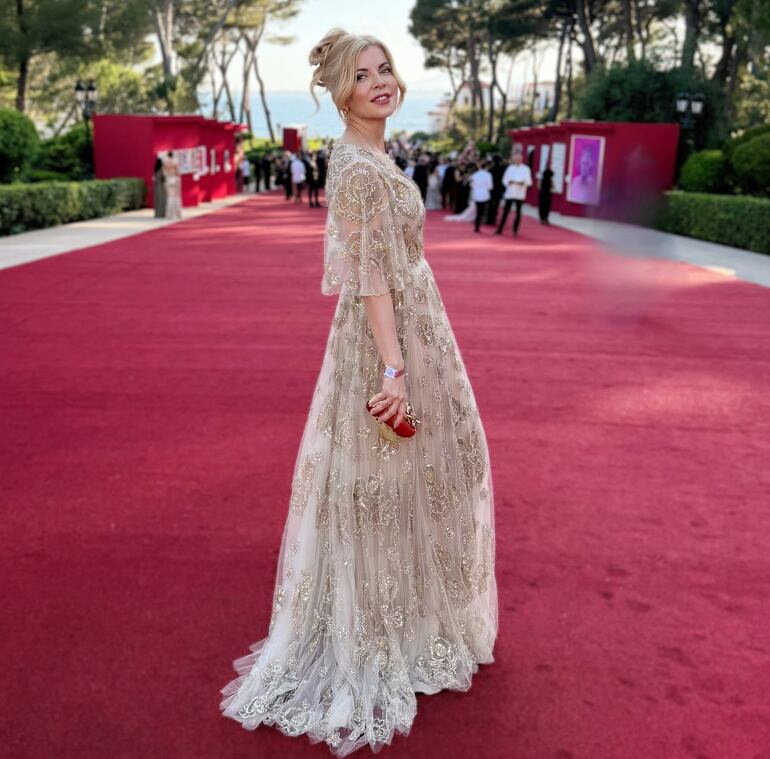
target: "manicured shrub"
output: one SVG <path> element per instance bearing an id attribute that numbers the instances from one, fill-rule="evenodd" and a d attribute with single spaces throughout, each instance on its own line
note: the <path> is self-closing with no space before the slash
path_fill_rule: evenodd
<path id="1" fill-rule="evenodd" d="M 660 230 L 766 254 L 770 254 L 770 199 L 744 196 L 708 194 L 673 191 L 664 194 L 654 225 Z"/>
<path id="2" fill-rule="evenodd" d="M 58 136 L 41 142 L 39 151 L 32 170 L 53 172 L 62 175 L 71 180 L 79 180 L 83 178 L 84 168 L 82 157 L 71 139 L 67 139 L 66 136 Z"/>
<path id="3" fill-rule="evenodd" d="M 0 183 L 10 182 L 21 178 L 25 170 L 31 163 L 35 156 L 39 141 L 35 126 L 29 117 L 13 109 L 0 108 Z"/>
<path id="4" fill-rule="evenodd" d="M 680 174 L 679 183 L 681 189 L 691 192 L 714 193 L 724 192 L 728 190 L 726 161 L 721 150 L 704 150 L 690 156 L 683 166 Z"/>
<path id="5" fill-rule="evenodd" d="M 731 162 L 735 150 L 742 145 L 756 138 L 765 134 L 770 134 L 770 124 L 763 124 L 747 129 L 737 136 L 727 139 L 724 143 L 722 149 L 726 159 Z"/>
<path id="6" fill-rule="evenodd" d="M 732 153 L 732 164 L 737 180 L 738 186 L 744 193 L 770 197 L 770 132 L 767 132 L 738 146 Z"/>
<path id="7" fill-rule="evenodd" d="M 118 213 L 143 207 L 146 188 L 143 180 L 132 178 L 125 179 L 97 180 L 82 182 L 44 182 L 33 184 L 22 184 L 0 185 L 0 236 Z"/>

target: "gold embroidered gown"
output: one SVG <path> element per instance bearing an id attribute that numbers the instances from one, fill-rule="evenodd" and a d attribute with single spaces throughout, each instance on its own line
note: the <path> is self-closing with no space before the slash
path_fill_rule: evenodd
<path id="1" fill-rule="evenodd" d="M 385 154 L 337 141 L 330 155 L 326 188 L 328 211 L 324 249 L 323 294 L 340 294 L 294 470 L 291 496 L 279 557 L 268 636 L 250 646 L 251 653 L 233 661 L 238 676 L 222 689 L 221 710 L 251 731 L 264 722 L 291 736 L 307 735 L 313 743 L 323 740 L 341 757 L 368 743 L 375 750 L 399 733 L 408 733 L 416 714 L 416 694 L 448 689 L 467 690 L 479 663 L 492 663 L 497 627 L 493 494 L 487 443 L 472 390 L 430 267 L 423 256 L 424 209 L 418 187 Z M 389 292 L 393 297 L 398 337 L 405 362 L 407 394 L 421 423 L 415 436 L 391 444 L 379 436 L 377 424 L 364 405 L 381 388 L 383 365 L 367 321 L 362 296 Z"/>

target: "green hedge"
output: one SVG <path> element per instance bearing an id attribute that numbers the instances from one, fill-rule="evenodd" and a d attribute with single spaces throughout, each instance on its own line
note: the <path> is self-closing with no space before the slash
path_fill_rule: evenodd
<path id="1" fill-rule="evenodd" d="M 770 199 L 752 197 L 693 193 L 672 191 L 666 193 L 656 216 L 655 225 L 660 230 L 762 253 L 770 255 Z"/>
<path id="2" fill-rule="evenodd" d="M 111 214 L 143 207 L 146 189 L 143 180 L 132 178 L 125 179 L 95 180 L 80 182 L 44 182 L 32 184 L 20 184 L 0 185 L 0 235 L 8 235 Z"/>

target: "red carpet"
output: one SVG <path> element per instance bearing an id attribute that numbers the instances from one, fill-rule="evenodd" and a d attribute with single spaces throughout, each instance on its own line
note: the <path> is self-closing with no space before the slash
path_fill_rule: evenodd
<path id="1" fill-rule="evenodd" d="M 496 500 L 501 622 L 495 664 L 481 669 L 470 692 L 420 696 L 413 732 L 385 751 L 392 757 L 544 759 L 761 759 L 770 752 L 770 291 L 680 264 L 609 257 L 584 238 L 525 219 L 520 239 L 477 234 L 430 211 L 425 244 L 472 380 L 490 443 Z M 164 758 L 328 757 L 328 748 L 263 727 L 252 734 L 219 715 L 219 690 L 232 676 L 231 661 L 266 632 L 281 531 L 287 509 L 292 468 L 335 303 L 320 295 L 323 209 L 298 208 L 274 194 L 168 228 L 0 272 L 2 467 L 0 578 L 3 608 L 1 713 L 4 757 Z"/>

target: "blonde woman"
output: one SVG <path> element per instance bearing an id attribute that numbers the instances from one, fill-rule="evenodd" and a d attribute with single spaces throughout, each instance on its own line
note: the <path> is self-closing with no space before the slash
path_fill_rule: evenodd
<path id="1" fill-rule="evenodd" d="M 163 160 L 163 170 L 166 201 L 165 214 L 165 218 L 178 220 L 182 218 L 181 181 L 181 176 L 179 162 L 171 149 Z"/>
<path id="2" fill-rule="evenodd" d="M 280 553 L 268 634 L 233 664 L 239 676 L 223 687 L 222 711 L 251 731 L 264 722 L 290 735 L 325 741 L 341 757 L 367 744 L 375 750 L 392 741 L 394 733 L 408 734 L 417 712 L 416 693 L 433 694 L 443 689 L 468 690 L 479 664 L 492 662 L 498 621 L 492 484 L 486 439 L 472 389 L 431 270 L 423 255 L 424 209 L 418 186 L 401 172 L 384 151 L 386 119 L 399 107 L 406 90 L 387 47 L 376 38 L 333 29 L 311 50 L 312 83 L 328 90 L 346 126 L 329 157 L 323 293 L 340 295 L 297 458 Z M 399 438 L 389 426 L 417 417 L 416 434 Z"/>

